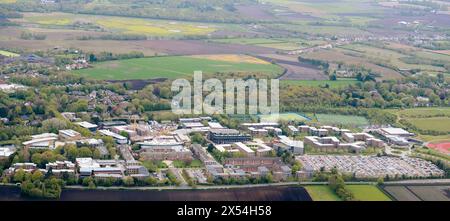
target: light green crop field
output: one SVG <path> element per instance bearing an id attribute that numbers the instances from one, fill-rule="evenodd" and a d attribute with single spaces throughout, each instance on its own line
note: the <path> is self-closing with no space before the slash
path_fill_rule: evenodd
<path id="1" fill-rule="evenodd" d="M 295 113 L 281 113 L 278 115 L 259 115 L 261 123 L 262 122 L 269 122 L 288 121 L 298 121 L 296 122 L 305 121 L 309 121 L 309 119 L 299 114 Z"/>
<path id="2" fill-rule="evenodd" d="M 448 117 L 431 117 L 429 118 L 407 118 L 406 120 L 412 124 L 416 127 L 423 130 L 429 130 L 443 132 L 450 132 L 450 118 Z"/>
<path id="3" fill-rule="evenodd" d="M 360 126 L 364 126 L 369 125 L 369 124 L 368 120 L 364 117 L 360 116 L 337 115 L 335 114 L 316 114 L 316 117 L 319 123 L 324 124 L 339 125 Z"/>
<path id="4" fill-rule="evenodd" d="M 237 44 L 252 45 L 271 48 L 282 50 L 295 50 L 311 46 L 311 43 L 303 39 L 285 38 L 234 38 L 231 38 L 227 39 L 217 39 L 211 40 L 215 42 L 226 43 L 232 43 Z M 313 43 L 317 43 L 318 42 L 313 42 Z"/>
<path id="5" fill-rule="evenodd" d="M 423 108 L 403 109 L 404 110 L 395 109 L 387 110 L 390 112 L 398 115 L 402 117 L 419 118 L 423 117 L 436 116 L 446 116 L 450 117 L 450 108 L 442 107 L 435 107 L 431 108 Z"/>
<path id="6" fill-rule="evenodd" d="M 2 55 L 8 57 L 16 57 L 21 55 L 15 53 L 2 50 L 0 50 L 0 55 Z"/>
<path id="7" fill-rule="evenodd" d="M 131 34 L 140 34 L 152 36 L 166 36 L 189 35 L 205 35 L 217 30 L 218 26 L 205 23 L 195 22 L 186 22 L 170 20 L 165 20 L 147 19 L 111 16 L 84 15 L 82 14 L 58 13 L 25 13 L 24 16 L 23 22 L 39 25 L 45 28 L 67 28 L 71 29 L 73 24 L 86 24 L 98 26 L 107 31 L 116 33 Z"/>
<path id="8" fill-rule="evenodd" d="M 365 57 L 366 58 L 371 61 L 377 61 L 388 64 L 392 65 L 400 69 L 418 69 L 426 71 L 441 72 L 445 72 L 445 68 L 431 65 L 419 64 L 411 64 L 403 62 L 401 59 L 406 57 L 413 56 L 420 58 L 429 59 L 449 61 L 450 63 L 450 56 L 435 53 L 420 51 L 412 53 L 404 54 L 398 52 L 393 50 L 375 47 L 367 45 L 359 44 L 351 44 L 340 47 L 340 49 L 347 50 Z"/>
<path id="9" fill-rule="evenodd" d="M 297 85 L 301 86 L 320 87 L 324 87 L 327 85 L 331 88 L 339 88 L 347 86 L 352 84 L 356 84 L 358 81 L 355 79 L 339 79 L 335 81 L 327 80 L 285 80 L 281 81 L 281 85 Z"/>
<path id="10" fill-rule="evenodd" d="M 224 73 L 261 73 L 268 74 L 272 76 L 277 76 L 282 72 L 282 68 L 273 64 L 242 63 L 222 61 L 208 59 L 196 58 L 185 56 L 170 56 L 166 57 L 154 57 L 111 61 L 95 63 L 93 68 L 77 70 L 72 73 L 95 79 L 108 80 L 127 80 L 164 78 L 173 79 L 181 77 L 188 77 L 192 76 L 194 71 L 201 71 L 206 74 L 217 73 L 215 72 Z"/>
<path id="11" fill-rule="evenodd" d="M 353 193 L 356 200 L 363 201 L 391 201 L 391 199 L 386 195 L 377 187 L 373 185 L 347 185 L 348 190 L 352 192 Z"/>
<path id="12" fill-rule="evenodd" d="M 305 186 L 305 188 L 313 200 L 314 201 L 341 201 L 341 199 L 330 189 L 328 185 L 307 185 L 309 186 Z"/>
<path id="13" fill-rule="evenodd" d="M 355 200 L 362 201 L 391 201 L 391 199 L 386 195 L 377 187 L 373 185 L 346 185 L 346 188 L 354 194 Z M 334 193 L 328 185 L 309 185 L 304 187 L 310 195 L 313 201 L 341 201 L 341 200 L 336 193 Z"/>

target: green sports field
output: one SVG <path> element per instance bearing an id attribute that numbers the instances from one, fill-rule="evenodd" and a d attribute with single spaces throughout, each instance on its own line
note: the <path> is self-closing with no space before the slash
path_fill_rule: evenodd
<path id="1" fill-rule="evenodd" d="M 369 125 L 369 124 L 368 120 L 364 117 L 360 116 L 340 115 L 334 114 L 317 114 L 315 115 L 319 123 L 323 124 L 340 125 L 357 126 L 355 127 Z"/>
<path id="2" fill-rule="evenodd" d="M 73 71 L 73 73 L 90 78 L 102 80 L 127 80 L 146 79 L 163 78 L 174 79 L 192 76 L 194 71 L 201 71 L 204 73 L 235 73 L 239 72 L 254 73 L 264 73 L 272 76 L 276 76 L 282 72 L 282 68 L 273 64 L 263 64 L 240 62 L 234 62 L 220 61 L 208 59 L 196 58 L 185 56 L 169 56 L 167 57 L 155 57 L 120 60 L 95 63 L 92 68 Z"/>

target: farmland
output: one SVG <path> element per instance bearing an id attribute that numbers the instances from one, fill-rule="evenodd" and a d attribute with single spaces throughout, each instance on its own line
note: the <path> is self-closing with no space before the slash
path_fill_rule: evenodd
<path id="1" fill-rule="evenodd" d="M 450 190 L 448 186 L 414 186 L 385 186 L 384 189 L 386 191 L 398 201 L 450 201 L 449 194 Z"/>
<path id="2" fill-rule="evenodd" d="M 110 16 L 78 15 L 66 13 L 53 13 L 49 14 L 31 13 L 26 13 L 24 18 L 17 21 L 28 24 L 35 24 L 45 28 L 60 29 L 72 28 L 76 29 L 79 28 L 88 29 L 105 32 L 128 34 L 140 34 L 152 36 L 166 36 L 189 35 L 205 35 L 215 31 L 217 27 L 201 23 L 164 20 L 143 19 L 137 18 L 129 18 Z"/>
<path id="3" fill-rule="evenodd" d="M 12 52 L 1 50 L 0 51 L 0 55 L 8 57 L 16 57 L 20 55 Z"/>
<path id="4" fill-rule="evenodd" d="M 326 185 L 307 185 L 309 186 L 305 186 L 305 188 L 313 200 L 314 201 L 341 201 L 341 199 Z"/>
<path id="5" fill-rule="evenodd" d="M 382 192 L 377 186 L 371 185 L 349 185 L 347 186 L 348 190 L 354 194 L 356 200 L 365 201 L 390 201 L 391 199 Z"/>
<path id="6" fill-rule="evenodd" d="M 410 118 L 406 120 L 416 127 L 423 130 L 430 130 L 442 132 L 446 132 L 450 133 L 450 126 L 449 128 L 450 122 L 450 118 L 448 117 L 432 117 L 428 118 Z"/>
<path id="7" fill-rule="evenodd" d="M 264 73 L 272 76 L 276 76 L 282 72 L 281 68 L 272 64 L 260 64 L 240 62 L 230 62 L 207 59 L 196 58 L 185 56 L 171 56 L 167 57 L 157 57 L 143 58 L 103 62 L 94 64 L 93 68 L 74 71 L 75 74 L 95 79 L 112 80 L 150 79 L 159 78 L 164 78 L 173 79 L 181 77 L 190 77 L 194 71 L 202 71 L 205 73 L 232 73 L 244 72 L 248 74 L 255 73 L 253 74 Z"/>
<path id="8" fill-rule="evenodd" d="M 367 119 L 363 117 L 359 116 L 335 115 L 337 114 L 315 114 L 315 118 L 316 117 L 318 122 L 324 125 L 340 125 L 353 126 L 357 127 L 369 125 L 369 123 Z"/>
<path id="9" fill-rule="evenodd" d="M 450 130 L 448 126 L 450 123 L 450 108 L 444 108 L 435 107 L 433 108 L 420 108 L 397 110 L 388 110 L 388 111 L 397 115 L 398 117 L 399 123 L 404 124 L 407 126 L 414 127 L 419 134 L 419 138 L 427 142 L 438 141 L 450 141 Z M 436 134 L 432 135 L 428 133 L 424 133 L 428 131 L 437 132 L 441 134 Z"/>
<path id="10" fill-rule="evenodd" d="M 391 199 L 382 192 L 377 186 L 371 185 L 346 185 L 347 189 L 354 194 L 355 200 L 360 201 L 391 201 Z M 314 201 L 341 201 L 341 199 L 332 191 L 328 185 L 309 185 L 304 187 L 311 196 Z"/>
<path id="11" fill-rule="evenodd" d="M 296 85 L 312 87 L 323 87 L 338 88 L 347 86 L 353 84 L 357 83 L 357 80 L 353 79 L 339 79 L 335 81 L 329 80 L 285 80 L 281 81 L 282 86 L 283 85 Z"/>
<path id="12" fill-rule="evenodd" d="M 298 122 L 307 121 L 311 120 L 306 117 L 296 113 L 281 113 L 277 116 L 278 115 L 260 115 L 259 117 L 262 123 L 263 122 L 269 122 L 286 121 L 296 121 Z"/>
<path id="13" fill-rule="evenodd" d="M 253 45 L 277 49 L 282 50 L 297 50 L 303 48 L 319 45 L 326 43 L 323 41 L 308 41 L 304 39 L 300 39 L 298 38 L 294 39 L 290 38 L 231 38 L 227 39 L 215 39 L 211 41 L 216 42 L 229 44 L 230 43 L 236 44 Z"/>

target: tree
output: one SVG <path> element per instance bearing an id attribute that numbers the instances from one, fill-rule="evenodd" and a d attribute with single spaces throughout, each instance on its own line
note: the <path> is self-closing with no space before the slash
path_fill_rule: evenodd
<path id="1" fill-rule="evenodd" d="M 134 184 L 134 179 L 131 177 L 125 177 L 123 180 L 123 184 L 126 186 L 133 186 Z"/>
<path id="2" fill-rule="evenodd" d="M 145 179 L 145 183 L 148 185 L 154 186 L 158 184 L 158 180 L 155 178 L 151 176 Z"/>
<path id="3" fill-rule="evenodd" d="M 88 188 L 91 189 L 95 189 L 96 187 L 95 183 L 93 182 L 95 181 L 90 181 L 88 184 Z"/>
<path id="4" fill-rule="evenodd" d="M 40 170 L 37 170 L 33 172 L 31 179 L 34 183 L 36 181 L 40 181 L 42 180 L 44 176 Z"/>
<path id="5" fill-rule="evenodd" d="M 383 185 L 384 183 L 384 178 L 383 177 L 379 177 L 377 180 L 377 185 Z"/>
<path id="6" fill-rule="evenodd" d="M 16 171 L 13 178 L 14 182 L 20 182 L 24 181 L 26 173 L 23 169 L 18 169 L 20 170 Z"/>
<path id="7" fill-rule="evenodd" d="M 87 147 L 83 147 L 79 149 L 78 153 L 78 157 L 92 157 L 93 154 L 91 150 Z"/>

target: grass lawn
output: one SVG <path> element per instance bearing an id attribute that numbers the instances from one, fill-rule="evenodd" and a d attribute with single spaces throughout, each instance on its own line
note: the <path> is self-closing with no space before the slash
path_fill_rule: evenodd
<path id="1" fill-rule="evenodd" d="M 299 114 L 295 113 L 280 113 L 278 116 L 278 117 L 275 115 L 259 115 L 261 122 L 270 122 L 287 121 L 307 121 L 311 120 Z"/>
<path id="2" fill-rule="evenodd" d="M 360 116 L 340 115 L 334 114 L 317 114 L 315 115 L 319 123 L 323 124 L 340 125 L 362 126 L 368 125 L 370 125 L 369 124 L 368 120 L 364 117 Z"/>
<path id="3" fill-rule="evenodd" d="M 8 57 L 16 57 L 21 55 L 12 52 L 1 50 L 0 51 L 0 55 L 2 55 Z"/>
<path id="4" fill-rule="evenodd" d="M 335 81 L 329 80 L 285 80 L 281 81 L 281 85 L 298 85 L 303 86 L 320 87 L 324 87 L 327 85 L 331 88 L 338 88 L 347 86 L 359 82 L 355 79 L 339 79 Z"/>
<path id="5" fill-rule="evenodd" d="M 309 186 L 305 186 L 305 188 L 313 200 L 314 201 L 341 201 L 341 199 L 327 186 L 329 185 L 307 185 Z"/>
<path id="6" fill-rule="evenodd" d="M 421 108 L 401 109 L 403 110 L 397 109 L 389 109 L 388 111 L 392 113 L 396 114 L 401 117 L 409 117 L 418 118 L 422 117 L 439 116 L 446 116 L 450 117 L 450 108 L 444 107 L 434 107 L 430 108 Z"/>
<path id="7" fill-rule="evenodd" d="M 104 80 L 119 80 L 142 79 L 167 78 L 169 79 L 184 78 L 192 76 L 194 71 L 202 71 L 205 73 L 214 73 L 218 72 L 223 73 L 235 73 L 239 72 L 258 73 L 263 73 L 276 76 L 282 72 L 282 68 L 273 64 L 261 64 L 241 62 L 231 62 L 214 60 L 208 59 L 196 58 L 185 56 L 168 56 L 166 57 L 156 57 L 120 60 L 95 63 L 93 68 L 79 70 L 73 71 L 73 73 L 90 78 Z"/>
<path id="8" fill-rule="evenodd" d="M 407 118 L 407 121 L 414 125 L 416 127 L 423 130 L 429 130 L 443 132 L 450 132 L 450 118 L 448 117 L 431 117 L 429 118 Z"/>
<path id="9" fill-rule="evenodd" d="M 346 185 L 350 192 L 351 191 L 354 195 L 356 200 L 365 201 L 391 201 L 391 199 L 387 196 L 377 187 L 373 185 Z"/>

